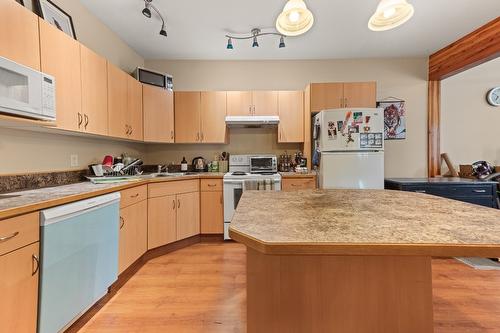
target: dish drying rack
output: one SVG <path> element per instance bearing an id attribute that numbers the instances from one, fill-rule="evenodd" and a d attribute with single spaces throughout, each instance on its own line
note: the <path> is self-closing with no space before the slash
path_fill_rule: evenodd
<path id="1" fill-rule="evenodd" d="M 141 165 L 136 165 L 124 171 L 114 171 L 113 167 L 103 167 L 103 176 L 94 176 L 96 175 L 86 176 L 86 178 L 95 184 L 116 183 L 137 180 L 141 179 L 140 177 L 143 173 L 141 170 Z"/>

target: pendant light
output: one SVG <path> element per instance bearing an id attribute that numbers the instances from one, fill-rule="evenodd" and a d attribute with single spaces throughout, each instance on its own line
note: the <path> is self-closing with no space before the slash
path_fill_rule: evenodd
<path id="1" fill-rule="evenodd" d="M 409 20 L 413 16 L 414 12 L 414 7 L 405 0 L 381 0 L 375 12 L 369 20 L 368 25 L 369 29 L 373 31 L 384 31 L 392 29 L 397 27 L 403 24 Z"/>
<path id="2" fill-rule="evenodd" d="M 278 17 L 276 21 L 276 28 L 282 35 L 289 36 L 297 36 L 306 33 L 313 25 L 314 21 L 314 17 L 311 11 L 307 7 L 303 0 L 288 0 L 282 12 Z"/>

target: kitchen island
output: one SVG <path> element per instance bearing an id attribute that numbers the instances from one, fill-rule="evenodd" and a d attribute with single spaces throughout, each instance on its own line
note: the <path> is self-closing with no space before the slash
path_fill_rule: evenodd
<path id="1" fill-rule="evenodd" d="M 230 237 L 247 246 L 247 312 L 248 332 L 332 332 L 347 333 L 351 332 L 420 333 L 433 332 L 431 256 L 461 256 L 500 257 L 500 211 L 424 194 L 383 190 L 331 190 L 326 191 L 272 192 L 257 192 L 247 191 L 243 195 L 231 224 Z"/>

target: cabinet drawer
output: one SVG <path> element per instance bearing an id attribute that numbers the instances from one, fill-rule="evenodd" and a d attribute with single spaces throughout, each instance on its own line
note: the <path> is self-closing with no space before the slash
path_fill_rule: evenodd
<path id="1" fill-rule="evenodd" d="M 148 197 L 150 198 L 159 197 L 178 194 L 181 193 L 186 193 L 199 191 L 199 182 L 198 178 L 193 180 L 172 181 L 161 183 L 148 185 Z"/>
<path id="2" fill-rule="evenodd" d="M 315 189 L 316 187 L 316 182 L 314 177 L 310 178 L 300 178 L 292 179 L 294 178 L 288 179 L 283 179 L 282 184 L 282 190 L 285 191 L 301 190 L 310 189 Z"/>
<path id="3" fill-rule="evenodd" d="M 201 191 L 206 192 L 211 192 L 222 191 L 223 189 L 223 181 L 220 179 L 201 179 L 201 185 L 200 183 Z"/>
<path id="4" fill-rule="evenodd" d="M 32 213 L 12 218 L 0 221 L 0 255 L 13 251 L 27 245 L 39 241 L 39 212 Z"/>
<path id="5" fill-rule="evenodd" d="M 146 199 L 147 199 L 147 185 L 142 185 L 144 186 L 140 186 L 128 189 L 121 191 L 120 205 L 120 209 L 142 201 Z"/>

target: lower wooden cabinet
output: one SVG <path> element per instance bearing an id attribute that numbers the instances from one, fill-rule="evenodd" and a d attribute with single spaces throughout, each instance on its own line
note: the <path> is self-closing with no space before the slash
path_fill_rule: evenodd
<path id="1" fill-rule="evenodd" d="M 300 178 L 292 177 L 286 178 L 285 176 L 282 180 L 282 190 L 284 191 L 305 190 L 312 189 L 316 189 L 316 176 L 311 176 L 310 177 L 306 177 Z"/>
<path id="2" fill-rule="evenodd" d="M 200 215 L 199 180 L 186 180 L 184 181 L 175 181 L 148 185 L 148 249 L 152 249 L 161 246 L 196 235 L 200 233 Z"/>
<path id="3" fill-rule="evenodd" d="M 177 230 L 177 240 L 184 239 L 196 235 L 200 234 L 200 207 L 199 192 L 190 192 L 192 193 L 177 194 L 177 212 L 176 216 L 177 218 L 176 222 Z"/>
<path id="4" fill-rule="evenodd" d="M 222 186 L 223 188 L 222 180 L 216 179 L 202 179 L 201 182 L 200 205 L 200 216 L 201 234 L 223 234 L 224 230 L 224 212 L 223 195 Z"/>
<path id="5" fill-rule="evenodd" d="M 39 243 L 37 242 L 0 256 L 0 332 L 32 333 L 36 332 L 37 322 L 38 291 L 39 269 L 38 263 L 39 253 Z"/>
<path id="6" fill-rule="evenodd" d="M 148 226 L 147 222 L 148 206 L 148 202 L 145 200 L 136 203 L 121 209 L 120 214 L 119 248 L 119 274 L 121 273 L 138 259 L 147 251 L 148 238 Z"/>

